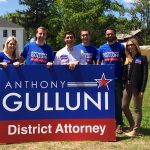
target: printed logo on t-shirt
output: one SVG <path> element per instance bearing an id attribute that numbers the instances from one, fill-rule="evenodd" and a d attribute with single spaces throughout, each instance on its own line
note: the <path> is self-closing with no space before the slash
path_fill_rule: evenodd
<path id="1" fill-rule="evenodd" d="M 141 59 L 139 58 L 138 57 L 135 61 L 136 64 L 141 64 Z"/>
<path id="2" fill-rule="evenodd" d="M 36 52 L 32 51 L 31 54 L 31 61 L 36 62 L 43 63 L 47 63 L 47 54 L 42 52 Z"/>
<path id="3" fill-rule="evenodd" d="M 86 60 L 87 64 L 88 62 L 92 62 L 92 55 L 93 57 L 92 53 L 85 53 Z"/>
<path id="4" fill-rule="evenodd" d="M 10 60 L 4 59 L 3 58 L 3 62 L 10 63 Z"/>
<path id="5" fill-rule="evenodd" d="M 61 64 L 65 64 L 69 63 L 69 60 L 68 55 L 62 55 L 60 56 L 61 62 Z"/>
<path id="6" fill-rule="evenodd" d="M 104 52 L 103 55 L 104 59 L 106 62 L 113 61 L 118 61 L 119 59 L 119 52 Z"/>

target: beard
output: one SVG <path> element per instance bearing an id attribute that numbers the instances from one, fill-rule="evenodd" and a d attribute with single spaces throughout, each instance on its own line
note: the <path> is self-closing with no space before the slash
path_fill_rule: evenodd
<path id="1" fill-rule="evenodd" d="M 116 40 L 118 38 L 114 37 L 106 37 L 106 39 L 108 42 L 112 42 Z"/>
<path id="2" fill-rule="evenodd" d="M 38 40 L 42 42 L 45 41 L 45 38 L 41 37 L 39 37 Z"/>

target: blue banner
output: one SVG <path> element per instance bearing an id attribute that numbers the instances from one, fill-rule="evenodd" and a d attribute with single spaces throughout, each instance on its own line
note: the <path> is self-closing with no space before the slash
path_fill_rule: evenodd
<path id="1" fill-rule="evenodd" d="M 50 140 L 59 140 L 59 135 L 61 140 L 70 140 L 66 136 L 60 135 L 65 133 L 65 131 L 58 134 L 56 131 L 61 131 L 56 128 L 58 127 L 72 124 L 72 125 L 76 130 L 76 128 L 91 123 L 91 129 L 93 128 L 93 134 L 97 133 L 96 134 L 96 139 L 115 140 L 115 132 L 112 133 L 110 138 L 109 132 L 115 129 L 114 92 L 114 65 L 94 65 L 78 66 L 73 70 L 69 70 L 68 66 L 53 66 L 49 69 L 44 65 L 23 65 L 17 68 L 11 65 L 6 68 L 0 68 L 0 101 L 1 99 L 0 108 L 0 133 L 3 132 L 2 135 L 6 135 L 0 138 L 5 140 L 0 142 L 15 142 L 32 141 L 33 137 L 28 130 L 32 127 L 36 129 L 38 128 L 38 132 L 42 129 L 40 133 L 32 133 L 35 138 L 38 134 L 41 138 L 35 139 L 35 141 Z M 72 140 L 77 140 L 81 138 L 85 140 L 85 135 L 92 134 L 88 132 L 83 134 L 82 130 L 78 136 L 77 135 L 75 129 L 73 133 L 66 133 L 70 136 L 69 134 L 74 134 Z M 101 138 L 95 129 L 100 126 Z M 93 140 L 94 136 L 87 138 L 87 140 Z M 9 136 L 14 136 L 13 141 Z M 24 134 L 26 134 L 26 140 L 24 140 Z M 52 127 L 54 131 L 49 131 Z M 47 139 L 43 136 L 47 134 Z M 105 134 L 105 138 L 101 137 Z M 51 133 L 51 137 L 48 136 Z M 7 139 L 11 139 L 10 141 Z M 42 127 L 41 122 L 43 125 Z"/>
<path id="2" fill-rule="evenodd" d="M 74 70 L 69 70 L 67 66 L 54 66 L 48 70 L 45 65 L 34 66 L 30 66 L 24 65 L 17 68 L 10 66 L 6 69 L 0 68 L 0 97 L 1 101 L 0 110 L 0 120 L 8 120 L 10 119 L 14 120 L 27 119 L 37 119 L 74 118 L 110 118 L 114 117 L 114 88 L 112 88 L 114 85 L 114 80 L 113 66 L 103 66 L 95 65 L 83 66 L 79 66 Z"/>

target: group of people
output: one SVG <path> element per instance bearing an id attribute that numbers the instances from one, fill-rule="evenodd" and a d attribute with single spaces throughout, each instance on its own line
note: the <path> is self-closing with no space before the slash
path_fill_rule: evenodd
<path id="1" fill-rule="evenodd" d="M 55 56 L 51 47 L 46 43 L 47 31 L 46 27 L 38 27 L 36 31 L 36 40 L 32 42 L 26 44 L 19 57 L 18 50 L 18 44 L 16 38 L 12 36 L 7 39 L 3 50 L 0 54 L 0 64 L 5 68 L 8 64 L 12 64 L 16 67 L 23 63 L 32 65 L 39 64 L 46 64 L 49 69 L 53 65 L 68 65 L 69 69 L 74 69 L 77 65 L 100 64 L 105 64 L 103 65 L 111 64 L 115 64 L 115 109 L 116 129 L 116 133 L 123 133 L 123 122 L 122 111 L 123 111 L 129 123 L 129 130 L 125 134 L 128 136 L 136 136 L 139 132 L 140 127 L 142 118 L 142 105 L 143 97 L 148 77 L 148 64 L 147 57 L 141 54 L 140 48 L 138 43 L 136 39 L 129 39 L 126 43 L 126 47 L 122 44 L 117 41 L 116 35 L 116 31 L 113 27 L 108 27 L 105 31 L 105 37 L 107 41 L 104 45 L 100 46 L 97 50 L 94 46 L 90 44 L 90 31 L 87 29 L 80 30 L 82 43 L 75 46 L 75 34 L 71 31 L 67 31 L 64 36 L 65 47 L 58 51 Z M 136 115 L 134 120 L 131 112 L 129 108 L 132 97 L 134 102 L 134 107 Z"/>

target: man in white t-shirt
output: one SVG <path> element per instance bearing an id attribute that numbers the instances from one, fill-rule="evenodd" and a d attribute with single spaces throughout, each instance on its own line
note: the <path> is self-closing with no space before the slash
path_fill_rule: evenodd
<path id="1" fill-rule="evenodd" d="M 57 52 L 55 57 L 54 64 L 57 65 L 68 65 L 69 67 L 69 69 L 74 69 L 78 64 L 83 65 L 85 65 L 86 64 L 85 55 L 84 51 L 74 46 L 75 40 L 75 36 L 74 32 L 70 31 L 67 31 L 64 36 L 64 40 L 66 44 L 66 46 Z"/>

